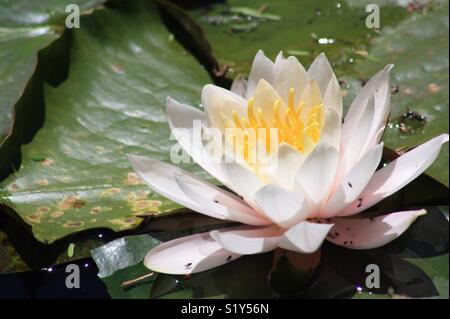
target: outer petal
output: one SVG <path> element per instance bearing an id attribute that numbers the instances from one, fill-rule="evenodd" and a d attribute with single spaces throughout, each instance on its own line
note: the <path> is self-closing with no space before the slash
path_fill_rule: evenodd
<path id="1" fill-rule="evenodd" d="M 227 220 L 230 218 L 218 212 L 207 210 L 191 198 L 187 196 L 179 186 L 176 180 L 177 175 L 184 176 L 190 183 L 190 187 L 203 194 L 203 196 L 214 200 L 226 201 L 228 206 L 237 210 L 243 210 L 247 205 L 234 195 L 225 191 L 202 180 L 194 175 L 182 170 L 178 167 L 159 161 L 141 156 L 129 155 L 129 160 L 136 172 L 149 187 L 160 194 L 176 202 L 193 210 L 215 218 Z"/>
<path id="2" fill-rule="evenodd" d="M 283 232 L 278 226 L 268 226 L 264 227 L 246 229 L 228 230 L 226 229 L 211 231 L 210 234 L 222 247 L 228 251 L 238 254 L 246 255 L 264 253 L 277 248 L 280 237 Z"/>
<path id="3" fill-rule="evenodd" d="M 223 130 L 224 126 L 222 114 L 232 119 L 232 111 L 236 111 L 241 116 L 246 116 L 247 113 L 246 108 L 247 102 L 241 97 L 235 94 L 230 91 L 211 84 L 203 86 L 202 97 L 202 103 L 205 109 L 206 114 L 212 126 Z"/>
<path id="4" fill-rule="evenodd" d="M 247 89 L 247 82 L 244 77 L 243 75 L 239 74 L 234 80 L 231 86 L 230 90 L 235 94 L 241 97 L 245 98 L 246 93 Z"/>
<path id="5" fill-rule="evenodd" d="M 307 221 L 303 221 L 290 229 L 283 235 L 279 243 L 279 247 L 289 250 L 298 252 L 303 253 L 312 253 L 316 251 L 321 245 L 326 237 L 328 233 L 333 226 L 333 224 L 326 224 L 312 223 Z"/>
<path id="6" fill-rule="evenodd" d="M 371 78 L 367 84 L 363 87 L 350 106 L 345 119 L 344 123 L 342 127 L 342 141 L 345 146 L 348 139 L 352 137 L 355 133 L 357 128 L 357 124 L 359 121 L 362 114 L 365 109 L 365 105 L 368 103 L 369 99 L 374 97 L 376 91 L 385 86 L 389 79 L 390 70 L 392 69 L 393 65 L 387 65 L 383 70 L 379 72 Z M 376 107 L 378 113 L 379 108 L 389 107 L 389 103 L 385 104 L 377 104 Z M 385 110 L 379 113 L 385 113 L 389 110 Z"/>
<path id="7" fill-rule="evenodd" d="M 307 202 L 301 194 L 288 191 L 272 184 L 270 184 L 265 186 L 257 192 L 254 197 L 254 200 L 256 204 L 265 215 L 278 225 L 284 228 L 289 228 L 298 223 L 308 218 L 309 210 L 309 206 Z"/>
<path id="8" fill-rule="evenodd" d="M 422 210 L 398 212 L 373 218 L 362 218 L 358 219 L 354 218 L 335 218 L 331 220 L 335 225 L 329 233 L 328 240 L 337 245 L 352 249 L 370 249 L 383 246 L 400 236 L 416 219 L 419 216 L 426 214 L 426 210 Z"/>
<path id="9" fill-rule="evenodd" d="M 194 121 L 204 122 L 205 118 L 205 114 L 202 112 L 190 106 L 178 102 L 168 96 L 167 101 L 167 111 L 168 121 L 172 132 L 180 145 L 193 160 L 214 177 L 223 182 L 224 177 L 218 166 L 214 163 L 209 154 L 205 151 L 202 143 L 198 140 L 198 145 L 196 145 L 195 139 L 202 136 L 194 136 Z"/>
<path id="10" fill-rule="evenodd" d="M 256 55 L 254 59 L 248 80 L 246 97 L 249 98 L 254 95 L 254 91 L 259 81 L 263 79 L 270 83 L 273 83 L 274 77 L 274 63 L 264 55 L 263 51 L 259 50 Z"/>
<path id="11" fill-rule="evenodd" d="M 298 171 L 296 175 L 296 183 L 299 187 L 315 205 L 319 205 L 328 192 L 336 175 L 339 157 L 337 150 L 330 146 L 325 144 L 319 144 L 310 154 Z"/>
<path id="12" fill-rule="evenodd" d="M 346 209 L 345 215 L 352 215 L 362 211 L 372 206 L 399 190 L 417 177 L 427 169 L 435 160 L 439 154 L 441 148 L 444 143 L 448 142 L 449 138 L 448 134 L 442 134 L 419 146 L 398 158 L 386 166 L 376 172 L 359 198 L 348 207 Z"/>
<path id="13" fill-rule="evenodd" d="M 381 159 L 384 144 L 382 143 L 369 150 L 341 181 L 337 186 L 331 197 L 323 209 L 320 217 L 326 218 L 335 216 L 347 206 L 353 202 L 360 194 L 366 186 L 379 164 Z"/>
<path id="14" fill-rule="evenodd" d="M 303 67 L 299 62 L 294 56 L 289 56 L 279 67 L 276 62 L 274 86 L 280 95 L 287 104 L 289 91 L 292 87 L 295 91 L 294 102 L 297 107 L 301 96 L 306 86 L 309 82 L 310 78 L 308 74 Z"/>
<path id="15" fill-rule="evenodd" d="M 189 180 L 186 180 L 186 177 L 181 175 L 176 175 L 177 182 L 180 188 L 186 195 L 188 197 L 195 201 L 201 207 L 200 213 L 203 211 L 207 213 L 212 211 L 223 216 L 225 216 L 230 220 L 250 225 L 265 225 L 272 224 L 271 221 L 261 216 L 251 207 L 236 202 L 234 198 L 229 199 L 232 195 L 231 193 L 225 195 L 219 192 L 214 198 L 209 197 L 209 198 L 190 185 Z"/>
<path id="16" fill-rule="evenodd" d="M 214 268 L 240 257 L 240 255 L 226 251 L 214 239 L 210 237 L 209 233 L 202 233 L 180 238 L 160 244 L 149 252 L 144 259 L 144 265 L 151 270 L 162 273 L 181 275 L 199 272 Z"/>

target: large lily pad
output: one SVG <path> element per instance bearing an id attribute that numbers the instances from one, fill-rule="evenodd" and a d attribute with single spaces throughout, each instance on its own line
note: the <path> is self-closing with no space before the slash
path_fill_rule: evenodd
<path id="1" fill-rule="evenodd" d="M 169 95 L 194 105 L 198 103 L 202 86 L 209 81 L 207 73 L 173 38 L 162 23 L 159 14 L 152 4 L 133 5 L 127 4 L 120 11 L 105 9 L 81 19 L 82 28 L 74 30 L 69 78 L 56 89 L 49 86 L 45 88 L 46 114 L 45 124 L 31 143 L 22 148 L 22 164 L 20 169 L 0 184 L 9 192 L 4 204 L 14 209 L 32 228 L 33 233 L 39 241 L 50 242 L 77 231 L 97 227 L 108 227 L 114 230 L 122 230 L 135 227 L 142 221 L 139 216 L 156 214 L 170 211 L 179 206 L 154 194 L 134 174 L 126 158 L 127 153 L 140 154 L 164 160 L 169 160 L 169 152 L 174 142 L 169 139 L 169 131 L 164 112 L 165 98 Z M 188 169 L 194 170 L 197 166 L 189 165 Z"/>
<path id="2" fill-rule="evenodd" d="M 325 52 L 339 72 L 352 70 L 357 51 L 366 49 L 377 34 L 374 30 L 365 27 L 365 19 L 366 15 L 364 7 L 349 7 L 345 1 L 331 1 L 325 0 L 296 2 L 288 1 L 273 1 L 252 0 L 244 2 L 235 0 L 230 0 L 225 3 L 219 2 L 206 9 L 200 8 L 192 11 L 193 17 L 203 26 L 210 41 L 215 55 L 222 65 L 228 65 L 230 69 L 228 75 L 234 78 L 238 73 L 248 74 L 254 56 L 258 49 L 262 49 L 272 59 L 281 50 L 286 54 L 297 55 L 305 65 L 309 64 L 318 53 Z M 386 5 L 381 16 L 381 22 L 384 26 L 393 25 L 401 21 L 406 14 L 404 9 Z"/>
<path id="3" fill-rule="evenodd" d="M 84 14 L 92 11 L 106 0 L 47 0 L 43 1 L 11 0 L 0 0 L 0 45 L 1 49 L 0 56 L 0 176 L 12 167 L 5 167 L 12 156 L 13 150 L 19 144 L 26 142 L 28 131 L 32 131 L 34 127 L 41 125 L 39 117 L 35 117 L 35 121 L 29 125 L 19 126 L 16 122 L 21 116 L 21 112 L 30 116 L 38 109 L 38 105 L 42 99 L 42 79 L 39 75 L 35 75 L 33 83 L 29 83 L 37 69 L 38 53 L 61 36 L 65 29 L 66 5 L 75 4 L 80 7 L 80 14 Z M 54 66 L 55 61 L 51 61 Z M 28 103 L 31 99 L 32 103 Z"/>

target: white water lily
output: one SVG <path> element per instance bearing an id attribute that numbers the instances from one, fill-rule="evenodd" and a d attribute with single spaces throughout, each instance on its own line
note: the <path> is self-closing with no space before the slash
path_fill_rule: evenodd
<path id="1" fill-rule="evenodd" d="M 260 163 L 216 162 L 210 159 L 201 142 L 194 151 L 191 146 L 192 137 L 178 138 L 178 142 L 201 167 L 234 192 L 229 192 L 207 182 L 175 166 L 145 157 L 130 155 L 130 162 L 139 176 L 156 192 L 195 211 L 215 218 L 237 222 L 244 225 L 188 236 L 160 244 L 149 252 L 143 263 L 153 271 L 174 274 L 187 274 L 206 270 L 226 263 L 243 255 L 265 253 L 278 247 L 302 253 L 311 253 L 317 250 L 326 239 L 337 245 L 352 249 L 370 249 L 384 245 L 401 235 L 425 210 L 401 211 L 370 219 L 348 217 L 363 211 L 396 192 L 424 172 L 436 159 L 443 144 L 448 141 L 447 133 L 436 137 L 412 150 L 378 170 L 383 150 L 382 138 L 390 108 L 389 65 L 374 76 L 362 89 L 350 106 L 344 120 L 342 120 L 342 97 L 339 84 L 324 54 L 318 55 L 307 72 L 295 57 L 284 58 L 281 52 L 273 63 L 259 50 L 254 60 L 248 81 L 240 77 L 235 80 L 230 91 L 213 85 L 203 87 L 202 100 L 205 112 L 168 98 L 167 113 L 171 130 L 182 128 L 191 136 L 193 120 L 200 120 L 205 128 L 243 128 L 247 131 L 271 128 L 278 129 L 278 147 L 271 155 L 278 165 L 272 173 L 261 173 Z M 257 146 L 247 144 L 238 146 L 241 158 L 247 159 Z M 270 136 L 257 141 L 266 147 L 273 142 Z"/>

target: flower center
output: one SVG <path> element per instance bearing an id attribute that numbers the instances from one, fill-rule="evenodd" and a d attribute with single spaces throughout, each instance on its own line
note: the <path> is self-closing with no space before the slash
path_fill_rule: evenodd
<path id="1" fill-rule="evenodd" d="M 290 88 L 288 95 L 287 107 L 283 110 L 283 99 L 277 99 L 273 105 L 272 111 L 269 117 L 265 117 L 262 108 L 254 108 L 255 97 L 250 98 L 247 103 L 247 117 L 243 117 L 239 118 L 238 114 L 234 109 L 231 113 L 232 119 L 222 114 L 225 126 L 227 130 L 226 138 L 233 146 L 234 150 L 239 152 L 247 162 L 256 150 L 258 146 L 263 146 L 267 154 L 269 155 L 278 149 L 273 144 L 287 143 L 302 153 L 309 150 L 311 146 L 315 145 L 319 140 L 323 123 L 324 109 L 322 104 L 314 105 L 309 105 L 309 109 L 305 109 L 305 104 L 300 101 L 296 107 L 294 102 L 295 92 L 293 88 Z M 271 122 L 266 120 L 270 118 Z"/>

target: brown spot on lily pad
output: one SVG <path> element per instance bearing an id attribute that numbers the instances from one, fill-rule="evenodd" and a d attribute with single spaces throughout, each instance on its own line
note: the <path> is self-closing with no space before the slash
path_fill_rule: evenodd
<path id="1" fill-rule="evenodd" d="M 431 93 L 436 93 L 440 91 L 441 89 L 439 85 L 435 83 L 430 83 L 427 87 L 428 91 Z"/>
<path id="2" fill-rule="evenodd" d="M 130 228 L 138 225 L 141 219 L 140 219 L 137 217 L 130 217 L 123 219 L 121 218 L 109 220 L 110 223 L 118 226 L 122 230 Z"/>
<path id="3" fill-rule="evenodd" d="M 98 206 L 91 208 L 90 213 L 91 214 L 96 215 L 101 213 L 102 212 L 102 208 L 99 206 Z"/>
<path id="4" fill-rule="evenodd" d="M 125 185 L 142 185 L 144 184 L 142 180 L 138 177 L 136 173 L 132 172 L 129 172 L 127 175 L 126 179 L 123 181 Z"/>
<path id="5" fill-rule="evenodd" d="M 49 166 L 53 164 L 54 162 L 54 160 L 50 159 L 46 159 L 42 161 L 41 160 L 41 165 L 45 166 Z"/>
<path id="6" fill-rule="evenodd" d="M 37 185 L 42 186 L 47 186 L 49 183 L 47 179 L 40 179 L 42 180 L 37 180 L 36 183 Z"/>
<path id="7" fill-rule="evenodd" d="M 161 201 L 153 200 L 138 200 L 133 203 L 133 207 L 132 208 L 133 212 L 150 211 L 158 211 L 158 207 L 162 204 Z"/>
<path id="8" fill-rule="evenodd" d="M 41 206 L 43 207 L 39 207 L 38 210 L 40 212 L 45 213 L 50 211 L 50 208 L 46 206 Z"/>
<path id="9" fill-rule="evenodd" d="M 68 228 L 78 228 L 83 227 L 84 223 L 85 222 L 79 221 L 69 221 L 71 220 L 68 221 L 62 225 L 63 227 Z"/>
<path id="10" fill-rule="evenodd" d="M 62 211 L 55 211 L 51 213 L 50 212 L 50 216 L 54 218 L 57 218 L 63 215 L 65 213 Z"/>
<path id="11" fill-rule="evenodd" d="M 120 193 L 121 189 L 119 188 L 110 188 L 105 190 L 101 193 L 102 198 L 103 197 L 109 197 L 114 195 Z"/>
<path id="12" fill-rule="evenodd" d="M 26 216 L 26 218 L 29 222 L 34 223 L 41 223 L 41 219 L 44 214 L 43 212 L 39 212 L 31 215 Z"/>
<path id="13" fill-rule="evenodd" d="M 61 210 L 66 210 L 72 208 L 80 208 L 84 206 L 85 204 L 85 202 L 81 200 L 74 196 L 71 196 L 67 197 L 60 202 L 58 204 L 58 208 Z"/>
<path id="14" fill-rule="evenodd" d="M 18 190 L 21 188 L 15 183 L 14 183 L 8 186 L 8 188 L 9 190 L 14 191 Z"/>

